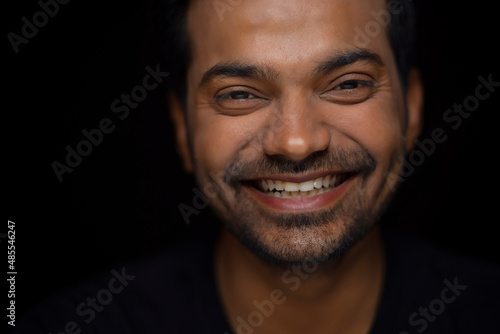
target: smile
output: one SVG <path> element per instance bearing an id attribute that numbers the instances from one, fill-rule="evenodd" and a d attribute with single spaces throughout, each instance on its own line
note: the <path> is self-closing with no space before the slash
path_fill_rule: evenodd
<path id="1" fill-rule="evenodd" d="M 353 173 L 338 173 L 316 178 L 297 183 L 293 182 L 269 179 L 263 179 L 257 182 L 256 188 L 258 189 L 268 196 L 273 196 L 279 198 L 293 198 L 317 196 L 330 191 L 334 189 L 340 185 L 350 177 Z"/>
<path id="2" fill-rule="evenodd" d="M 299 177 L 285 176 L 274 176 L 264 177 L 243 183 L 244 187 L 252 197 L 262 204 L 274 210 L 287 211 L 305 211 L 318 210 L 322 208 L 334 205 L 339 199 L 343 197 L 359 174 L 359 173 L 350 171 L 346 172 L 315 173 Z"/>

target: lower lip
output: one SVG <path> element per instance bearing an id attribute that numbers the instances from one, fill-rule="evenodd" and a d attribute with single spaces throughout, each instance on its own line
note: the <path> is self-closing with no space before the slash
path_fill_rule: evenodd
<path id="1" fill-rule="evenodd" d="M 288 198 L 279 198 L 265 194 L 264 193 L 249 185 L 245 185 L 244 188 L 257 200 L 263 204 L 273 209 L 288 211 L 311 211 L 320 209 L 331 205 L 338 201 L 346 192 L 354 180 L 359 175 L 355 174 L 335 188 L 325 193 L 318 195 L 306 197 Z"/>

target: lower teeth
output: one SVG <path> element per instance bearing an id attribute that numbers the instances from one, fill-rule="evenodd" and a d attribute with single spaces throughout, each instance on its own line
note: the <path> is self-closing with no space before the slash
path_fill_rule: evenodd
<path id="1" fill-rule="evenodd" d="M 272 196 L 280 198 L 290 198 L 309 197 L 319 195 L 328 192 L 333 189 L 335 188 L 333 187 L 325 187 L 327 188 L 314 189 L 310 191 L 268 191 L 264 193 L 267 195 Z"/>

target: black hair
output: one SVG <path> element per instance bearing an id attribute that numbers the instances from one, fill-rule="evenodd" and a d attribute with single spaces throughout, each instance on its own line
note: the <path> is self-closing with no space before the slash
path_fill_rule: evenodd
<path id="1" fill-rule="evenodd" d="M 155 43 L 159 44 L 162 66 L 170 73 L 167 83 L 167 89 L 177 95 L 185 108 L 187 92 L 187 70 L 191 60 L 190 46 L 187 30 L 187 12 L 191 0 L 159 0 L 154 8 L 151 20 Z M 388 38 L 395 57 L 399 77 L 403 91 L 405 95 L 408 75 L 409 71 L 416 61 L 415 39 L 416 19 L 416 11 L 413 0 L 387 0 L 391 19 L 388 26 Z"/>

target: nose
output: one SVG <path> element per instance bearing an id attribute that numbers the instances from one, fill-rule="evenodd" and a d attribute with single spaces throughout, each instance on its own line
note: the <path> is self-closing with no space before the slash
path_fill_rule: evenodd
<path id="1" fill-rule="evenodd" d="M 315 109 L 313 105 L 302 98 L 291 98 L 282 103 L 276 108 L 264 140 L 264 152 L 269 155 L 282 155 L 292 160 L 299 161 L 304 159 L 314 152 L 326 150 L 330 143 L 330 134 L 327 123 Z"/>

